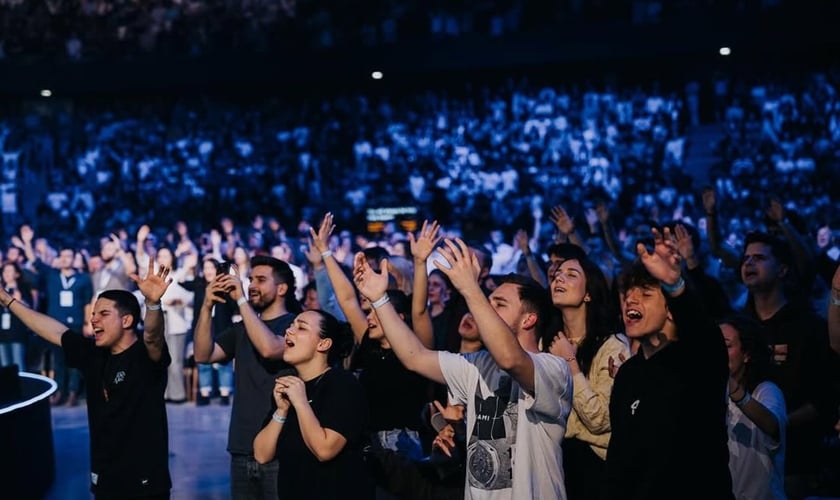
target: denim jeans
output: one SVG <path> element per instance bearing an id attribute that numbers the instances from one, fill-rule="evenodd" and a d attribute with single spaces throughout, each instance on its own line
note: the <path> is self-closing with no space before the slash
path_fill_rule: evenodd
<path id="1" fill-rule="evenodd" d="M 279 469 L 279 463 L 275 460 L 261 465 L 251 456 L 233 454 L 231 458 L 231 499 L 236 500 L 276 500 L 278 496 L 277 484 Z"/>
<path id="2" fill-rule="evenodd" d="M 225 390 L 225 394 L 231 394 L 233 385 L 233 367 L 232 363 L 225 364 L 217 363 L 208 364 L 202 363 L 198 363 L 198 383 L 200 392 L 205 393 L 212 394 L 213 390 L 213 371 L 216 370 L 218 377 L 218 387 L 220 391 Z"/>
<path id="3" fill-rule="evenodd" d="M 25 348 L 23 343 L 17 342 L 11 343 L 0 343 L 0 366 L 8 366 L 14 364 L 18 366 L 19 371 L 27 371 L 25 355 Z"/>

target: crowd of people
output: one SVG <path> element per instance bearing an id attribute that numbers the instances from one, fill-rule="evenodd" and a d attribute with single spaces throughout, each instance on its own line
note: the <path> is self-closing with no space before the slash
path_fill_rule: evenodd
<path id="1" fill-rule="evenodd" d="M 168 497 L 165 404 L 231 404 L 228 444 L 232 498 L 666 498 L 689 490 L 707 498 L 795 498 L 835 492 L 840 400 L 840 246 L 836 240 L 837 110 L 833 74 L 820 73 L 796 85 L 715 83 L 722 129 L 710 186 L 696 186 L 686 169 L 686 128 L 700 119 L 696 84 L 682 90 L 551 87 L 517 82 L 462 93 L 430 92 L 404 100 L 353 96 L 286 107 L 280 101 L 248 107 L 217 102 L 108 112 L 61 110 L 6 120 L 1 137 L 7 242 L 3 249 L 0 361 L 56 378 L 55 405 L 86 403 L 91 417 L 92 489 L 98 498 Z M 375 235 L 365 231 L 366 208 L 416 206 L 416 215 L 386 222 Z M 153 436 L 140 468 L 133 452 L 142 433 Z M 185 381 L 184 368 L 198 365 L 198 390 Z M 700 469 L 689 466 L 696 454 L 713 458 Z M 119 417 L 129 413 L 144 421 L 135 425 Z"/>
<path id="2" fill-rule="evenodd" d="M 398 42 L 482 35 L 495 37 L 571 25 L 577 22 L 601 22 L 618 21 L 648 24 L 694 15 L 759 15 L 804 2 L 744 2 L 710 1 L 696 6 L 694 2 L 663 2 L 656 0 L 589 2 L 508 1 L 504 2 L 463 1 L 458 3 L 399 0 L 384 2 L 323 2 L 288 0 L 159 0 L 146 2 L 114 0 L 52 0 L 43 2 L 28 0 L 3 0 L 0 4 L 0 60 L 25 61 L 78 61 L 128 59 L 146 55 L 193 57 L 242 51 L 258 55 L 277 50 L 389 45 Z"/>

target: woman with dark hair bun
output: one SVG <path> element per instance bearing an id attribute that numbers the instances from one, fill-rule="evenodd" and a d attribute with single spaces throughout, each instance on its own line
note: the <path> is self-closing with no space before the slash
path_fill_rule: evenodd
<path id="1" fill-rule="evenodd" d="M 277 457 L 279 463 L 278 488 L 281 499 L 373 499 L 374 491 L 362 454 L 362 450 L 368 417 L 364 391 L 354 376 L 338 366 L 352 345 L 352 337 L 346 324 L 340 322 L 328 313 L 318 310 L 310 310 L 299 314 L 285 334 L 286 348 L 282 357 L 297 373 L 276 378 L 273 394 L 276 409 L 266 419 L 266 424 L 254 439 L 254 457 L 260 463 L 266 463 Z"/>

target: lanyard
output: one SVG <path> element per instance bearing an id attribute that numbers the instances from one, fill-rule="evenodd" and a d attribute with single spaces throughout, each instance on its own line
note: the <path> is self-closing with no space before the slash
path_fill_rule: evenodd
<path id="1" fill-rule="evenodd" d="M 67 290 L 71 288 L 75 282 L 75 276 L 73 276 L 68 279 L 65 275 L 61 274 L 60 275 L 63 290 Z"/>

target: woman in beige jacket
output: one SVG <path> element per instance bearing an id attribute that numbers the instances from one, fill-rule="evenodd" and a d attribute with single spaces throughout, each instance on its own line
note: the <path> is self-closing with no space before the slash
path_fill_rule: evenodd
<path id="1" fill-rule="evenodd" d="M 617 333 L 620 316 L 617 303 L 611 295 L 605 277 L 599 267 L 585 256 L 564 260 L 556 269 L 551 280 L 550 289 L 553 305 L 560 310 L 562 321 L 560 330 L 551 343 L 550 352 L 568 361 L 573 377 L 573 409 L 569 416 L 563 447 L 563 459 L 568 500 L 599 499 L 610 432 L 609 399 L 613 383 L 611 369 L 630 356 L 629 341 L 622 335 Z"/>

